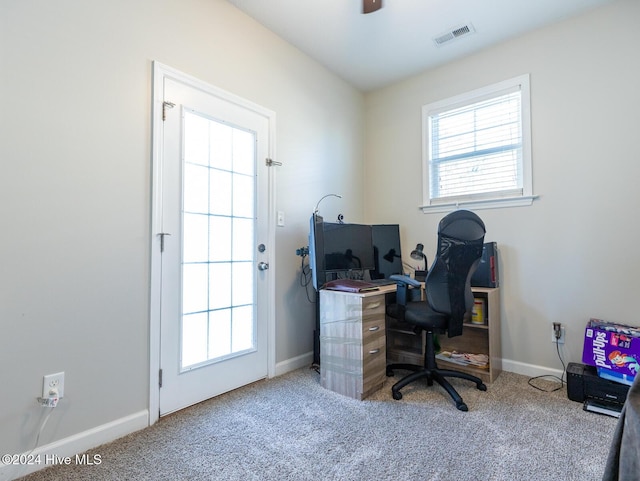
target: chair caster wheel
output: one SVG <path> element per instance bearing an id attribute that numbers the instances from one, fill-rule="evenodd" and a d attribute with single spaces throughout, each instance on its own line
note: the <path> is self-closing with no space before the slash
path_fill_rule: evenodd
<path id="1" fill-rule="evenodd" d="M 483 383 L 482 383 L 477 386 L 477 389 L 483 391 L 487 391 L 487 386 Z"/>
<path id="2" fill-rule="evenodd" d="M 392 391 L 392 395 L 393 399 L 397 400 L 401 400 L 402 398 L 402 393 L 398 391 Z"/>
<path id="3" fill-rule="evenodd" d="M 468 409 L 467 405 L 463 402 L 456 404 L 457 409 L 461 411 L 466 412 L 468 411 Z"/>

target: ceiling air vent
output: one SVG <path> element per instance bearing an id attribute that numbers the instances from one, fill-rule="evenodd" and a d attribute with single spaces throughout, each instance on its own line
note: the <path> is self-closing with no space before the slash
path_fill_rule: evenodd
<path id="1" fill-rule="evenodd" d="M 438 36 L 433 38 L 433 40 L 436 46 L 440 46 L 444 44 L 459 38 L 475 33 L 475 29 L 471 23 L 467 23 L 453 28 L 446 32 Z"/>

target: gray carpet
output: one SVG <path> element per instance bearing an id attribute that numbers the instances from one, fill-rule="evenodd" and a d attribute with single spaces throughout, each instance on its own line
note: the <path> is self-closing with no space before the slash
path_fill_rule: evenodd
<path id="1" fill-rule="evenodd" d="M 89 454 L 101 454 L 102 463 L 97 466 L 55 466 L 22 478 L 26 481 L 85 480 L 362 480 L 504 480 L 595 481 L 601 479 L 616 422 L 615 418 L 584 412 L 581 405 L 566 398 L 566 389 L 551 393 L 539 391 L 529 386 L 526 377 L 505 372 L 484 392 L 477 391 L 472 383 L 452 381 L 469 407 L 469 412 L 459 412 L 441 387 L 426 388 L 422 383 L 404 388 L 402 401 L 392 400 L 390 393 L 391 377 L 383 390 L 364 401 L 356 401 L 323 389 L 319 384 L 319 375 L 311 369 L 301 369 L 273 379 L 259 382 L 197 405 L 162 419 L 154 426 L 93 450 Z M 538 385 L 549 389 L 554 383 L 538 381 Z"/>

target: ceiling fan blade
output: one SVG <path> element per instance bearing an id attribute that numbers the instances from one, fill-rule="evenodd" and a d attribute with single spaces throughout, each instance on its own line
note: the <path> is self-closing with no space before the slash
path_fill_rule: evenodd
<path id="1" fill-rule="evenodd" d="M 382 0 L 363 0 L 363 14 L 366 14 L 374 12 L 382 8 Z"/>

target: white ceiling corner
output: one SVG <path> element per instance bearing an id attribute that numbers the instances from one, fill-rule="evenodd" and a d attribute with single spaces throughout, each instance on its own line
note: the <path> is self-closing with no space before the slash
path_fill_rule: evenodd
<path id="1" fill-rule="evenodd" d="M 232 4 L 281 37 L 359 89 L 365 91 L 374 90 L 420 72 L 443 64 L 505 40 L 581 13 L 614 0 L 385 0 L 383 8 L 367 15 L 361 13 L 361 0 L 227 0 Z M 433 39 L 466 24 L 471 24 L 476 31 L 438 46 Z"/>

